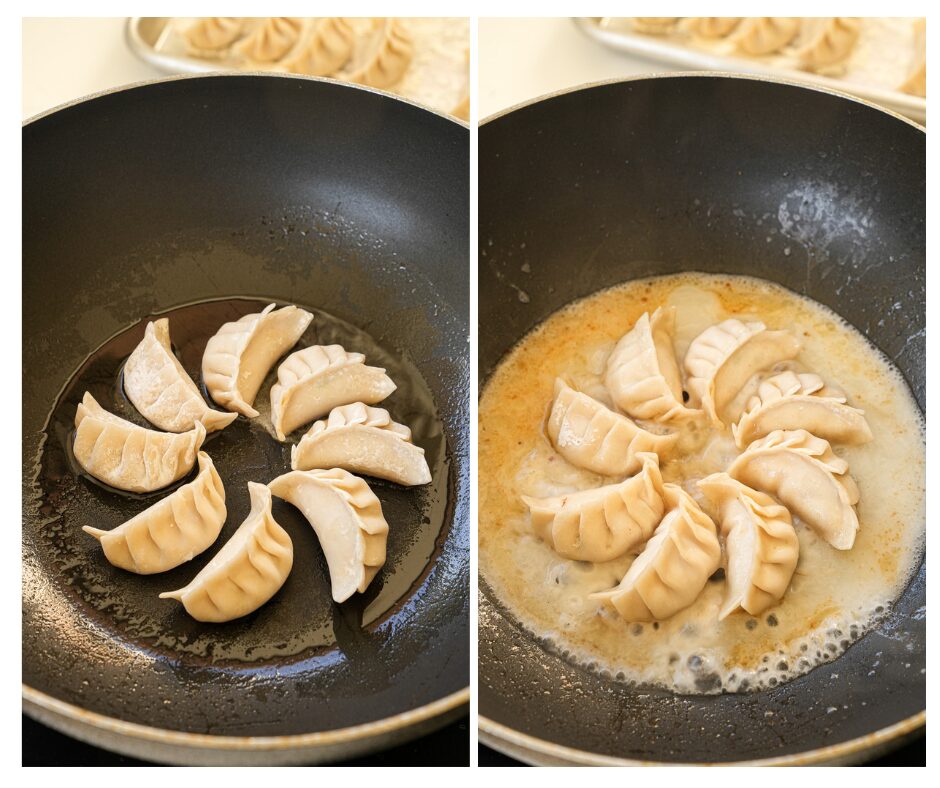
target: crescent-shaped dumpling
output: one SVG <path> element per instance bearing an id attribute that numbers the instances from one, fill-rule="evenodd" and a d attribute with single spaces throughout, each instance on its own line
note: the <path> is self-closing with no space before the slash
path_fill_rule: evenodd
<path id="1" fill-rule="evenodd" d="M 208 407 L 196 386 L 172 351 L 168 319 L 164 318 L 148 323 L 144 337 L 126 361 L 123 373 L 124 390 L 138 411 L 150 422 L 160 429 L 171 432 L 184 432 L 192 429 L 197 421 L 202 422 L 208 432 L 222 429 L 237 418 L 237 414 L 220 412 Z"/>
<path id="2" fill-rule="evenodd" d="M 314 529 L 328 564 L 334 601 L 341 603 L 357 592 L 363 593 L 385 562 L 388 525 L 383 515 L 380 502 L 364 480 L 338 468 L 329 470 L 292 471 L 273 480 L 268 485 L 274 495 L 289 502 L 301 511 Z"/>
<path id="3" fill-rule="evenodd" d="M 796 54 L 802 68 L 816 71 L 831 67 L 845 60 L 851 53 L 858 39 L 861 26 L 860 18 L 855 17 L 809 17 L 802 20 L 803 30 L 797 43 L 799 47 Z"/>
<path id="4" fill-rule="evenodd" d="M 618 341 L 607 362 L 605 384 L 615 404 L 632 417 L 663 422 L 691 418 L 699 415 L 700 411 L 689 409 L 683 405 L 681 377 L 672 342 L 674 331 L 676 308 L 671 307 L 664 309 L 659 307 L 651 316 L 645 312 L 631 330 Z"/>
<path id="5" fill-rule="evenodd" d="M 787 509 L 765 494 L 747 487 L 724 473 L 717 473 L 700 480 L 697 484 L 718 510 L 721 532 L 725 539 L 727 590 L 725 601 L 719 614 L 719 621 L 741 608 L 755 617 L 780 601 L 787 590 L 799 558 L 799 542 Z"/>
<path id="6" fill-rule="evenodd" d="M 294 73 L 316 76 L 330 76 L 342 68 L 351 58 L 355 44 L 355 34 L 347 19 L 340 17 L 326 17 L 317 22 L 310 37 L 302 44 L 296 56 L 287 65 L 287 69 Z"/>
<path id="7" fill-rule="evenodd" d="M 672 31 L 676 26 L 679 21 L 680 17 L 633 17 L 632 24 L 634 30 L 639 33 L 653 35 L 664 35 Z"/>
<path id="8" fill-rule="evenodd" d="M 800 17 L 753 17 L 744 19 L 738 28 L 735 38 L 736 45 L 743 53 L 754 56 L 767 55 L 778 51 L 791 42 L 796 36 L 800 28 Z"/>
<path id="9" fill-rule="evenodd" d="M 727 36 L 734 31 L 741 21 L 741 17 L 695 17 L 688 20 L 687 25 L 688 29 L 694 34 L 702 38 L 715 39 Z"/>
<path id="10" fill-rule="evenodd" d="M 832 443 L 861 444 L 872 440 L 872 434 L 863 412 L 846 404 L 846 399 L 841 393 L 826 387 L 822 379 L 815 374 L 786 371 L 760 382 L 757 395 L 749 400 L 746 411 L 732 429 L 738 448 L 742 448 L 773 431 L 805 429 L 809 432 Z"/>
<path id="11" fill-rule="evenodd" d="M 193 468 L 200 448 L 205 439 L 206 431 L 202 423 L 197 421 L 192 431 L 178 434 L 158 432 L 138 426 L 104 410 L 88 391 L 77 409 L 75 420 L 76 431 L 72 452 L 83 469 L 99 480 L 119 489 L 134 492 L 149 492 L 163 488 L 183 477 Z"/>
<path id="12" fill-rule="evenodd" d="M 341 468 L 345 470 L 384 479 L 408 486 L 428 484 L 432 478 L 423 449 L 413 444 L 411 429 L 392 420 L 388 411 L 358 402 L 334 408 L 326 420 L 317 421 L 291 451 L 291 467 L 296 470 Z"/>
<path id="13" fill-rule="evenodd" d="M 191 49 L 202 52 L 216 52 L 224 49 L 231 45 L 241 34 L 244 23 L 241 18 L 233 17 L 210 17 L 200 19 L 189 26 L 185 32 L 186 41 Z"/>
<path id="14" fill-rule="evenodd" d="M 533 530 L 561 556 L 575 560 L 601 562 L 615 559 L 649 538 L 665 513 L 664 487 L 656 455 L 642 452 L 638 457 L 643 469 L 634 476 L 616 484 L 560 496 L 539 499 L 523 496 L 522 500 L 530 510 Z"/>
<path id="15" fill-rule="evenodd" d="M 224 324 L 208 342 L 202 358 L 203 380 L 212 399 L 221 406 L 251 418 L 258 416 L 258 412 L 252 406 L 257 393 L 273 364 L 299 340 L 314 317 L 311 313 L 292 305 L 273 311 L 275 305 L 271 304 L 261 312 L 246 315 L 238 320 Z"/>
<path id="16" fill-rule="evenodd" d="M 182 603 L 188 614 L 198 621 L 217 623 L 229 621 L 249 614 L 270 600 L 286 581 L 293 563 L 293 547 L 289 535 L 274 519 L 271 512 L 271 492 L 265 485 L 248 482 L 251 509 L 247 517 L 228 541 L 187 586 L 176 591 L 160 593 L 160 598 L 177 600 Z"/>
<path id="17" fill-rule="evenodd" d="M 286 436 L 301 426 L 326 415 L 335 407 L 359 401 L 370 405 L 384 400 L 396 389 L 396 385 L 385 373 L 384 369 L 365 365 L 365 357 L 361 353 L 347 352 L 339 345 L 314 345 L 292 353 L 278 368 L 278 381 L 270 388 L 271 419 L 279 440 L 286 441 Z"/>
<path id="18" fill-rule="evenodd" d="M 690 343 L 684 362 L 689 389 L 715 424 L 721 425 L 724 410 L 754 374 L 779 362 L 794 358 L 800 352 L 800 343 L 787 331 L 768 331 L 762 322 L 744 323 L 732 317 L 706 329 Z"/>
<path id="19" fill-rule="evenodd" d="M 250 60 L 261 63 L 273 62 L 285 56 L 296 44 L 300 36 L 303 24 L 300 18 L 284 17 L 274 17 L 266 19 L 251 32 L 238 46 L 240 53 Z"/>
<path id="20" fill-rule="evenodd" d="M 627 476 L 637 471 L 641 466 L 640 453 L 651 452 L 662 458 L 673 449 L 679 434 L 657 435 L 640 428 L 630 419 L 609 409 L 593 398 L 570 387 L 562 379 L 555 379 L 555 399 L 545 427 L 551 442 L 561 456 L 574 465 L 604 476 Z"/>
<path id="21" fill-rule="evenodd" d="M 400 81 L 411 64 L 414 52 L 412 38 L 399 21 L 389 18 L 383 22 L 378 46 L 363 65 L 353 71 L 347 79 L 351 82 L 382 89 L 390 87 Z"/>
<path id="22" fill-rule="evenodd" d="M 859 525 L 854 505 L 859 501 L 858 487 L 848 472 L 848 463 L 833 453 L 828 442 L 801 429 L 793 431 L 776 431 L 750 445 L 727 470 L 729 475 L 753 488 L 772 495 L 799 517 L 833 547 L 846 551 L 853 546 Z"/>
<path id="23" fill-rule="evenodd" d="M 108 532 L 85 525 L 82 530 L 98 539 L 108 561 L 117 567 L 139 574 L 152 574 L 170 570 L 188 561 L 211 546 L 218 537 L 226 517 L 225 494 L 224 487 L 209 455 L 200 451 L 198 455 L 199 472 L 196 478 L 128 521 Z"/>
<path id="24" fill-rule="evenodd" d="M 611 590 L 592 594 L 592 598 L 598 599 L 612 606 L 625 621 L 635 622 L 667 619 L 689 606 L 698 598 L 709 578 L 720 567 L 721 551 L 715 524 L 685 491 L 673 484 L 664 484 L 668 512 L 618 586 Z"/>

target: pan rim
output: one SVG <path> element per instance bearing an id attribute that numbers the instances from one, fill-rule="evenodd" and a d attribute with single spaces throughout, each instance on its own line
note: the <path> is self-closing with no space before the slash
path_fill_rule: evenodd
<path id="1" fill-rule="evenodd" d="M 213 71 L 199 74 L 177 74 L 132 82 L 97 91 L 62 103 L 29 117 L 21 122 L 23 129 L 49 116 L 72 107 L 110 95 L 158 84 L 180 81 L 220 78 L 260 77 L 275 80 L 297 80 L 331 84 L 344 88 L 373 94 L 399 102 L 453 123 L 469 131 L 470 127 L 469 122 L 396 94 L 380 89 L 326 77 L 259 71 Z"/>
<path id="2" fill-rule="evenodd" d="M 853 94 L 832 88 L 808 84 L 796 80 L 730 71 L 703 70 L 693 71 L 658 72 L 592 81 L 560 89 L 520 102 L 481 119 L 477 125 L 481 128 L 509 114 L 529 107 L 533 105 L 579 91 L 619 84 L 650 80 L 660 80 L 694 78 L 720 78 L 777 84 L 829 95 L 869 107 L 901 121 L 926 134 L 926 127 L 895 111 Z"/>
<path id="3" fill-rule="evenodd" d="M 642 760 L 603 755 L 555 743 L 522 732 L 478 714 L 478 730 L 486 744 L 498 750 L 501 742 L 572 765 L 609 766 L 799 766 L 823 764 L 869 750 L 892 741 L 925 726 L 926 722 L 926 709 L 918 713 L 885 727 L 859 737 L 834 744 L 788 755 L 759 759 L 706 762 L 687 762 Z"/>

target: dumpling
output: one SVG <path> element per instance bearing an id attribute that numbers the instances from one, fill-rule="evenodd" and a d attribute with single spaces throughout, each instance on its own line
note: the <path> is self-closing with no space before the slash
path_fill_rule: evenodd
<path id="1" fill-rule="evenodd" d="M 196 421 L 201 421 L 208 432 L 222 429 L 238 417 L 236 413 L 223 413 L 210 408 L 205 402 L 197 387 L 172 351 L 168 319 L 164 318 L 147 324 L 144 337 L 126 361 L 123 373 L 124 390 L 138 411 L 150 422 L 160 429 L 171 432 L 191 431 Z"/>
<path id="2" fill-rule="evenodd" d="M 668 512 L 618 586 L 612 590 L 596 593 L 592 597 L 611 605 L 625 621 L 636 622 L 667 619 L 689 606 L 698 598 L 709 578 L 720 566 L 721 550 L 714 522 L 707 516 L 689 494 L 676 485 L 664 484 L 664 492 Z"/>
<path id="3" fill-rule="evenodd" d="M 468 47 L 465 51 L 464 61 L 467 68 L 466 81 L 466 91 L 463 97 L 457 105 L 451 110 L 451 114 L 460 119 L 465 120 L 469 120 L 470 106 L 470 86 L 471 82 L 469 73 L 470 59 L 470 51 Z"/>
<path id="4" fill-rule="evenodd" d="M 401 80 L 411 63 L 413 56 L 413 45 L 411 37 L 399 21 L 393 19 L 386 19 L 382 27 L 381 36 L 377 47 L 365 63 L 351 73 L 347 79 L 352 82 L 381 89 L 391 87 Z"/>
<path id="5" fill-rule="evenodd" d="M 301 511 L 314 529 L 328 563 L 334 602 L 341 603 L 357 592 L 363 593 L 385 562 L 388 525 L 383 515 L 380 502 L 365 481 L 341 469 L 293 471 L 276 478 L 268 485 L 273 494 L 289 502 Z"/>
<path id="6" fill-rule="evenodd" d="M 226 519 L 225 493 L 223 485 L 210 457 L 205 452 L 198 452 L 199 473 L 196 478 L 128 521 L 108 532 L 85 525 L 83 530 L 100 541 L 106 557 L 111 564 L 138 574 L 152 574 L 170 570 L 188 561 L 208 548 L 215 542 Z"/>
<path id="7" fill-rule="evenodd" d="M 688 378 L 689 389 L 715 424 L 723 424 L 722 415 L 725 408 L 754 374 L 779 362 L 794 358 L 800 351 L 800 343 L 787 331 L 768 331 L 762 322 L 745 323 L 732 318 L 708 328 L 691 342 L 684 363 Z"/>
<path id="8" fill-rule="evenodd" d="M 860 524 L 854 507 L 859 499 L 859 490 L 853 478 L 849 475 L 847 462 L 833 453 L 828 442 L 801 429 L 793 431 L 778 430 L 751 444 L 728 469 L 729 475 L 753 488 L 774 496 L 832 546 L 841 550 L 851 550 Z"/>
<path id="9" fill-rule="evenodd" d="M 786 371 L 760 382 L 757 395 L 749 400 L 746 411 L 732 429 L 738 448 L 743 448 L 755 440 L 777 430 L 792 430 L 803 429 L 832 443 L 859 444 L 872 440 L 872 434 L 863 412 L 846 404 L 846 399 L 841 393 L 826 386 L 821 378 L 814 374 Z"/>
<path id="10" fill-rule="evenodd" d="M 792 41 L 800 30 L 800 17 L 755 17 L 744 19 L 735 35 L 735 41 L 738 48 L 746 54 L 754 56 L 765 55 L 777 52 Z"/>
<path id="11" fill-rule="evenodd" d="M 672 343 L 675 323 L 675 307 L 664 308 L 658 308 L 651 316 L 645 312 L 631 330 L 618 341 L 607 362 L 605 384 L 615 404 L 632 417 L 662 422 L 697 417 L 701 412 L 683 406 L 681 378 Z"/>
<path id="12" fill-rule="evenodd" d="M 186 42 L 192 50 L 216 52 L 225 49 L 237 40 L 241 34 L 244 24 L 242 18 L 232 17 L 210 17 L 200 19 L 188 27 L 185 33 Z"/>
<path id="13" fill-rule="evenodd" d="M 780 601 L 786 592 L 798 561 L 799 543 L 788 510 L 763 493 L 749 488 L 724 473 L 717 473 L 696 483 L 718 510 L 721 532 L 725 539 L 727 591 L 724 604 L 719 614 L 719 621 L 741 608 L 755 617 Z"/>
<path id="14" fill-rule="evenodd" d="M 259 389 L 273 364 L 299 340 L 314 317 L 311 313 L 292 305 L 273 311 L 275 305 L 271 304 L 261 312 L 247 315 L 236 321 L 224 324 L 208 342 L 202 360 L 203 380 L 212 399 L 221 406 L 251 418 L 260 415 L 252 406 Z"/>
<path id="15" fill-rule="evenodd" d="M 341 17 L 327 17 L 318 21 L 311 36 L 302 46 L 296 57 L 287 64 L 287 69 L 294 73 L 318 76 L 330 76 L 342 68 L 351 58 L 355 43 L 355 34 L 348 21 Z"/>
<path id="16" fill-rule="evenodd" d="M 272 496 L 266 485 L 248 482 L 251 509 L 247 517 L 228 541 L 187 586 L 176 591 L 160 593 L 160 598 L 179 600 L 190 616 L 199 621 L 217 623 L 230 621 L 253 612 L 270 600 L 286 581 L 293 564 L 293 547 L 289 535 L 274 519 L 271 512 Z"/>
<path id="17" fill-rule="evenodd" d="M 533 530 L 561 556 L 575 560 L 597 562 L 609 561 L 625 554 L 632 548 L 648 539 L 665 512 L 664 487 L 656 455 L 642 452 L 638 457 L 642 465 L 642 471 L 620 483 L 560 496 L 540 499 L 523 496 L 522 500 L 530 510 Z"/>
<path id="18" fill-rule="evenodd" d="M 797 43 L 799 47 L 796 54 L 802 68 L 815 71 L 826 69 L 844 61 L 851 53 L 858 39 L 861 25 L 860 19 L 856 17 L 809 17 L 802 20 L 803 31 Z"/>
<path id="19" fill-rule="evenodd" d="M 292 353 L 278 368 L 277 381 L 271 388 L 270 397 L 272 422 L 279 440 L 286 441 L 286 436 L 301 426 L 326 415 L 335 407 L 355 402 L 372 405 L 385 399 L 396 389 L 396 385 L 385 373 L 384 369 L 365 365 L 365 356 L 360 353 L 346 351 L 339 345 L 314 345 Z"/>
<path id="20" fill-rule="evenodd" d="M 205 427 L 198 421 L 191 431 L 179 434 L 165 433 L 143 428 L 110 413 L 102 408 L 90 393 L 86 392 L 77 409 L 75 420 L 76 433 L 73 445 L 73 454 L 84 470 L 101 481 L 118 489 L 134 492 L 149 492 L 163 488 L 186 475 L 193 467 L 206 435 Z"/>
<path id="21" fill-rule="evenodd" d="M 273 17 L 266 19 L 251 32 L 238 46 L 240 53 L 252 61 L 263 63 L 273 62 L 282 58 L 295 46 L 300 36 L 303 24 L 300 18 L 284 17 Z"/>
<path id="22" fill-rule="evenodd" d="M 612 411 L 596 400 L 571 388 L 562 379 L 555 379 L 555 398 L 547 423 L 547 432 L 552 444 L 563 458 L 577 466 L 605 476 L 626 476 L 637 471 L 641 466 L 640 453 L 651 452 L 663 457 L 671 451 L 678 438 L 678 434 L 656 435 L 641 428 L 628 418 Z"/>
<path id="23" fill-rule="evenodd" d="M 340 468 L 410 486 L 428 484 L 432 478 L 423 449 L 413 444 L 411 431 L 408 427 L 393 421 L 387 410 L 370 407 L 361 402 L 334 408 L 326 420 L 317 421 L 296 446 L 292 446 L 291 467 L 296 470 Z"/>
<path id="24" fill-rule="evenodd" d="M 636 32 L 653 35 L 663 35 L 672 31 L 676 26 L 680 18 L 678 17 L 664 17 L 660 18 L 644 17 L 635 17 L 633 20 L 633 28 Z"/>
<path id="25" fill-rule="evenodd" d="M 697 17 L 689 19 L 687 24 L 688 28 L 693 34 L 703 38 L 713 39 L 727 36 L 734 31 L 741 21 L 741 17 Z"/>
<path id="26" fill-rule="evenodd" d="M 899 87 L 902 92 L 926 98 L 926 19 L 922 18 L 916 21 L 914 27 L 914 54 L 911 68 L 906 79 Z"/>

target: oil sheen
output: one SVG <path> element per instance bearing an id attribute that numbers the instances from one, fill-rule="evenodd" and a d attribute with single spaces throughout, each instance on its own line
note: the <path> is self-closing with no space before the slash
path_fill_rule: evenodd
<path id="1" fill-rule="evenodd" d="M 925 440 L 922 416 L 902 376 L 868 340 L 829 309 L 766 281 L 743 277 L 684 274 L 629 282 L 593 295 L 558 311 L 524 338 L 496 368 L 482 394 L 479 411 L 479 562 L 483 580 L 509 612 L 535 636 L 572 661 L 625 682 L 663 686 L 681 693 L 748 692 L 778 685 L 837 657 L 872 626 L 902 592 L 923 554 L 925 526 Z M 726 590 L 721 569 L 708 583 L 695 603 L 665 622 L 627 623 L 589 594 L 617 585 L 636 556 L 595 564 L 564 559 L 534 535 L 521 496 L 553 496 L 619 481 L 576 468 L 555 452 L 544 431 L 556 376 L 612 407 L 602 381 L 608 356 L 616 342 L 643 313 L 665 305 L 677 306 L 675 349 L 680 361 L 693 338 L 710 325 L 731 317 L 764 322 L 771 329 L 789 329 L 803 343 L 799 358 L 775 368 L 814 372 L 845 391 L 851 405 L 863 409 L 875 439 L 861 447 L 833 447 L 848 463 L 862 493 L 857 509 L 861 529 L 850 551 L 836 551 L 794 516 L 800 543 L 800 560 L 783 602 L 755 618 L 740 610 L 719 623 L 718 614 Z M 719 433 L 701 421 L 683 426 L 677 453 L 661 464 L 665 481 L 681 484 L 713 518 L 717 516 L 694 484 L 699 479 L 727 468 L 738 454 L 729 429 Z M 756 375 L 733 404 L 738 410 L 757 386 Z"/>

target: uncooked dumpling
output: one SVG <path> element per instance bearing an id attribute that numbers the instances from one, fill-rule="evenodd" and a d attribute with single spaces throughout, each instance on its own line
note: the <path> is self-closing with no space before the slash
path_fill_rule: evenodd
<path id="1" fill-rule="evenodd" d="M 746 19 L 741 23 L 735 36 L 735 41 L 739 49 L 746 54 L 755 56 L 771 54 L 778 51 L 791 42 L 796 36 L 800 28 L 800 17 L 756 17 Z"/>
<path id="2" fill-rule="evenodd" d="M 861 25 L 860 19 L 856 17 L 809 17 L 802 20 L 803 30 L 797 43 L 799 47 L 796 54 L 802 68 L 815 71 L 827 69 L 845 60 L 851 53 L 858 39 Z"/>
<path id="3" fill-rule="evenodd" d="M 378 45 L 366 62 L 350 74 L 349 81 L 377 88 L 389 88 L 401 80 L 411 63 L 413 56 L 413 46 L 411 37 L 400 22 L 394 19 L 387 19 L 383 22 Z"/>
<path id="4" fill-rule="evenodd" d="M 87 391 L 77 409 L 75 420 L 76 432 L 72 452 L 81 466 L 92 476 L 116 488 L 133 492 L 149 492 L 163 488 L 186 475 L 193 467 L 206 434 L 205 426 L 198 421 L 190 432 L 178 434 L 158 432 L 138 426 L 104 410 Z"/>
<path id="5" fill-rule="evenodd" d="M 922 18 L 915 21 L 914 33 L 915 45 L 911 68 L 906 79 L 899 87 L 902 92 L 926 98 L 926 19 Z"/>
<path id="6" fill-rule="evenodd" d="M 371 405 L 384 400 L 396 389 L 396 385 L 385 373 L 384 369 L 365 365 L 364 354 L 346 351 L 339 345 L 314 345 L 292 353 L 278 368 L 276 383 L 272 386 L 270 396 L 272 422 L 279 440 L 286 441 L 286 436 L 301 426 L 326 415 L 335 407 L 359 401 Z"/>
<path id="7" fill-rule="evenodd" d="M 853 546 L 859 524 L 854 506 L 859 501 L 859 492 L 855 482 L 848 472 L 848 463 L 833 453 L 828 442 L 803 430 L 788 431 L 778 430 L 753 443 L 735 461 L 728 470 L 729 475 L 753 488 L 771 494 L 834 547 L 845 551 Z"/>
<path id="8" fill-rule="evenodd" d="M 261 312 L 247 315 L 236 321 L 224 324 L 208 342 L 202 360 L 203 380 L 212 399 L 221 406 L 251 418 L 259 415 L 252 406 L 258 391 L 273 364 L 299 340 L 313 318 L 311 313 L 292 305 L 273 311 L 275 305 L 271 304 Z"/>
<path id="9" fill-rule="evenodd" d="M 612 606 L 624 620 L 631 622 L 665 620 L 689 606 L 698 598 L 709 578 L 720 567 L 721 551 L 715 524 L 685 491 L 673 484 L 664 484 L 664 493 L 668 511 L 643 550 L 634 561 L 619 585 L 615 589 L 591 595 Z"/>
<path id="10" fill-rule="evenodd" d="M 205 52 L 216 52 L 225 49 L 235 42 L 241 34 L 244 24 L 242 18 L 232 17 L 211 17 L 200 19 L 188 27 L 185 34 L 188 45 L 194 50 Z"/>
<path id="11" fill-rule="evenodd" d="M 328 564 L 334 601 L 341 603 L 357 592 L 363 593 L 385 562 L 388 525 L 382 513 L 381 504 L 365 481 L 341 469 L 293 471 L 276 478 L 268 485 L 273 494 L 291 503 L 303 513 L 315 531 Z"/>
<path id="12" fill-rule="evenodd" d="M 85 525 L 82 530 L 98 539 L 109 562 L 114 565 L 136 574 L 152 574 L 170 570 L 200 554 L 215 542 L 226 519 L 225 492 L 222 482 L 209 456 L 203 452 L 198 453 L 199 472 L 196 478 L 128 521 L 108 532 Z"/>
<path id="13" fill-rule="evenodd" d="M 718 510 L 721 532 L 725 539 L 727 591 L 725 601 L 719 614 L 719 621 L 741 608 L 755 617 L 780 601 L 786 592 L 798 561 L 799 543 L 788 510 L 765 494 L 747 487 L 724 473 L 717 473 L 699 481 L 698 486 Z"/>
<path id="14" fill-rule="evenodd" d="M 222 429 L 237 418 L 237 414 L 216 411 L 207 405 L 197 387 L 172 351 L 168 319 L 164 318 L 148 323 L 144 337 L 126 361 L 123 373 L 124 390 L 138 411 L 150 422 L 162 430 L 173 432 L 183 432 L 192 430 L 196 421 L 202 422 L 208 432 Z"/>
<path id="15" fill-rule="evenodd" d="M 326 17 L 317 22 L 309 39 L 303 43 L 295 58 L 287 64 L 288 70 L 294 73 L 318 76 L 330 76 L 342 68 L 349 60 L 353 53 L 355 42 L 355 34 L 347 19 L 340 17 Z"/>
<path id="16" fill-rule="evenodd" d="M 611 560 L 625 554 L 632 548 L 648 539 L 664 515 L 663 484 L 656 455 L 642 452 L 638 457 L 642 465 L 642 471 L 620 483 L 560 496 L 540 499 L 523 496 L 522 500 L 530 510 L 533 530 L 561 556 L 575 560 L 599 562 Z"/>
<path id="17" fill-rule="evenodd" d="M 628 418 L 612 411 L 596 400 L 571 388 L 562 379 L 557 379 L 555 385 L 555 399 L 547 423 L 548 436 L 559 454 L 574 465 L 604 476 L 626 476 L 638 470 L 641 464 L 639 453 L 650 452 L 664 458 L 675 445 L 678 435 L 656 435 L 641 428 Z"/>
<path id="18" fill-rule="evenodd" d="M 663 17 L 659 18 L 649 17 L 633 17 L 633 29 L 640 33 L 655 35 L 663 35 L 672 31 L 676 26 L 680 18 L 678 17 Z"/>
<path id="19" fill-rule="evenodd" d="M 749 400 L 746 411 L 732 428 L 737 446 L 743 448 L 755 440 L 777 430 L 790 430 L 805 429 L 814 435 L 832 443 L 859 444 L 872 440 L 872 433 L 862 411 L 847 405 L 845 395 L 826 386 L 821 378 L 815 374 L 786 371 L 760 382 L 757 395 Z"/>
<path id="20" fill-rule="evenodd" d="M 754 374 L 779 362 L 794 358 L 800 352 L 800 343 L 787 331 L 770 331 L 760 322 L 745 323 L 732 318 L 708 328 L 691 342 L 684 363 L 688 378 L 689 390 L 715 424 L 723 424 L 722 414 L 726 407 Z"/>
<path id="21" fill-rule="evenodd" d="M 291 467 L 296 470 L 340 468 L 410 486 L 428 484 L 432 479 L 423 449 L 413 444 L 411 431 L 407 426 L 394 422 L 386 410 L 367 406 L 362 401 L 334 408 L 326 420 L 317 421 L 292 450 Z"/>
<path id="22" fill-rule="evenodd" d="M 729 35 L 739 24 L 742 18 L 738 17 L 695 17 L 688 20 L 688 28 L 693 34 L 703 38 L 713 39 L 722 38 Z"/>
<path id="23" fill-rule="evenodd" d="M 300 36 L 303 24 L 300 18 L 284 17 L 275 17 L 266 19 L 259 25 L 239 44 L 238 49 L 244 56 L 253 61 L 261 63 L 268 63 L 281 59 L 294 47 Z"/>
<path id="24" fill-rule="evenodd" d="M 672 343 L 675 323 L 675 307 L 659 308 L 651 316 L 645 312 L 631 330 L 618 341 L 607 362 L 605 384 L 615 404 L 632 417 L 663 422 L 690 418 L 699 415 L 700 411 L 689 409 L 683 405 L 681 378 Z"/>
<path id="25" fill-rule="evenodd" d="M 249 515 L 223 547 L 186 587 L 172 592 L 161 593 L 160 598 L 175 599 L 181 602 L 189 615 L 199 621 L 216 623 L 229 621 L 249 614 L 270 600 L 286 581 L 293 563 L 293 548 L 289 535 L 274 519 L 271 512 L 271 492 L 265 485 L 249 482 L 251 509 Z"/>

